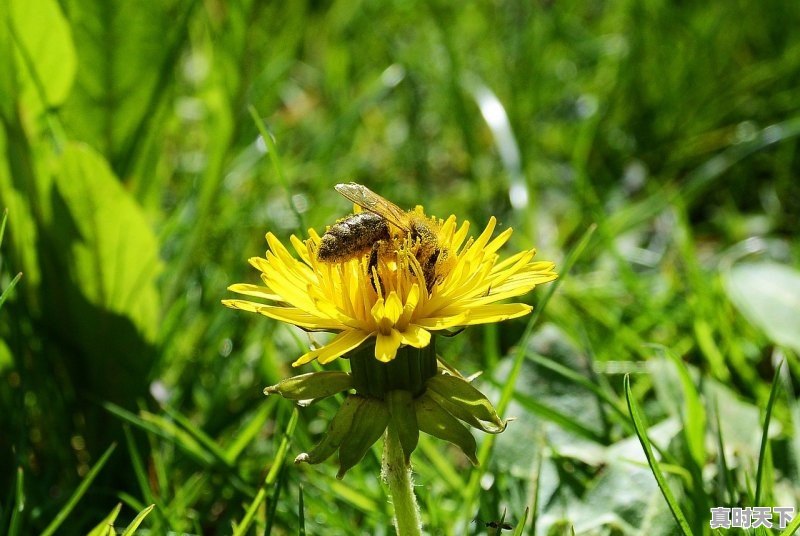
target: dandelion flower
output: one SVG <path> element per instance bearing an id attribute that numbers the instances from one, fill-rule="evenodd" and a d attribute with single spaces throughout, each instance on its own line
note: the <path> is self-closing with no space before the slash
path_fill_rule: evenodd
<path id="1" fill-rule="evenodd" d="M 528 293 L 537 285 L 557 279 L 553 262 L 534 261 L 535 249 L 525 250 L 500 261 L 498 251 L 510 238 L 512 231 L 510 227 L 493 238 L 497 222 L 493 216 L 477 238 L 468 238 L 469 222 L 458 224 L 454 215 L 444 220 L 426 216 L 420 206 L 410 213 L 427 222 L 443 254 L 435 262 L 435 280 L 426 279 L 426 270 L 417 258 L 421 243 L 392 225 L 394 239 L 382 247 L 379 254 L 366 254 L 336 262 L 322 262 L 317 255 L 322 239 L 313 229 L 305 241 L 293 236 L 289 239 L 295 255 L 271 233 L 265 235 L 269 249 L 264 257 L 250 258 L 249 263 L 260 271 L 264 285 L 234 284 L 228 290 L 263 301 L 232 299 L 222 301 L 228 307 L 261 314 L 312 331 L 327 331 L 338 333 L 329 343 L 305 353 L 292 364 L 298 366 L 317 360 L 324 365 L 346 354 L 374 337 L 374 357 L 381 362 L 392 362 L 401 346 L 424 348 L 430 344 L 432 332 L 457 329 L 466 326 L 496 322 L 525 315 L 533 308 L 525 303 L 497 303 Z"/>

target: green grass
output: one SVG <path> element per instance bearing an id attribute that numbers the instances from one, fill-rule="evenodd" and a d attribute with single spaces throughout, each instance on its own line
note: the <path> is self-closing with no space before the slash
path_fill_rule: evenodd
<path id="1" fill-rule="evenodd" d="M 258 281 L 247 259 L 264 253 L 267 230 L 284 240 L 311 227 L 319 232 L 351 208 L 332 188 L 336 182 L 356 180 L 406 208 L 422 203 L 429 213 L 469 219 L 477 230 L 493 215 L 515 230 L 508 251 L 537 246 L 539 258 L 556 260 L 562 279 L 527 296 L 536 316 L 466 331 L 437 343 L 443 358 L 475 381 L 513 422 L 500 436 L 477 436 L 480 467 L 474 469 L 459 452 L 423 434 L 412 458 L 423 521 L 429 534 L 485 534 L 491 521 L 511 523 L 516 534 L 708 534 L 711 506 L 800 506 L 800 336 L 800 142 L 800 4 L 787 0 L 755 2 L 474 2 L 260 2 L 13 0 L 0 4 L 0 208 L 9 210 L 0 227 L 0 534 L 107 534 L 112 524 L 118 533 L 293 534 L 391 534 L 392 507 L 380 479 L 380 449 L 376 447 L 339 482 L 334 461 L 317 466 L 287 463 L 316 442 L 340 403 L 332 398 L 296 411 L 288 401 L 262 395 L 262 389 L 295 372 L 289 364 L 309 347 L 307 335 L 277 322 L 223 308 L 229 283 Z"/>

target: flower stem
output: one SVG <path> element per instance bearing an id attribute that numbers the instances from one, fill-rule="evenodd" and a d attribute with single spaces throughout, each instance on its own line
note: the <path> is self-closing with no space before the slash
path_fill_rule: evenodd
<path id="1" fill-rule="evenodd" d="M 382 465 L 382 474 L 389 487 L 390 495 L 393 502 L 395 515 L 395 526 L 398 536 L 421 536 L 421 524 L 419 510 L 413 490 L 410 465 L 406 465 L 403 452 L 399 438 L 390 421 L 385 435 Z"/>

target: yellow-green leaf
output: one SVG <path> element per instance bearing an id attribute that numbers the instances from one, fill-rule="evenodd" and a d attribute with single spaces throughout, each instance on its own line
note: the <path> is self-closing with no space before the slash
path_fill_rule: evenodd
<path id="1" fill-rule="evenodd" d="M 416 416 L 420 431 L 454 444 L 459 447 L 475 466 L 479 464 L 476 453 L 476 443 L 474 438 L 467 429 L 454 417 L 434 401 L 426 392 L 415 401 Z"/>
<path id="2" fill-rule="evenodd" d="M 10 0 L 10 21 L 12 38 L 17 54 L 17 64 L 16 69 L 21 86 L 22 100 L 36 108 L 54 107 L 65 101 L 72 87 L 75 76 L 77 61 L 72 39 L 71 29 L 56 0 Z"/>
<path id="3" fill-rule="evenodd" d="M 305 462 L 312 464 L 316 464 L 325 460 L 333 454 L 350 431 L 355 416 L 359 407 L 364 403 L 366 399 L 362 397 L 352 395 L 347 397 L 342 405 L 330 423 L 329 426 L 322 439 L 310 452 L 301 454 L 295 459 L 295 463 Z"/>
<path id="4" fill-rule="evenodd" d="M 349 389 L 353 388 L 352 376 L 344 372 L 336 371 L 326 371 L 309 373 L 288 378 L 273 386 L 267 387 L 264 391 L 264 395 L 277 394 L 290 400 L 308 400 L 324 398 Z"/>
<path id="5" fill-rule="evenodd" d="M 352 427 L 342 442 L 339 451 L 339 458 L 340 468 L 337 474 L 337 478 L 341 479 L 347 471 L 358 463 L 364 456 L 369 449 L 381 436 L 385 430 L 389 419 L 388 408 L 384 402 L 375 398 L 364 398 L 362 403 L 360 404 L 354 417 Z"/>
<path id="6" fill-rule="evenodd" d="M 416 449 L 418 442 L 419 432 L 414 405 L 414 401 L 410 392 L 403 390 L 394 390 L 387 393 L 386 399 L 391 419 L 391 425 L 396 433 L 403 451 L 405 462 L 408 465 L 412 452 Z"/>

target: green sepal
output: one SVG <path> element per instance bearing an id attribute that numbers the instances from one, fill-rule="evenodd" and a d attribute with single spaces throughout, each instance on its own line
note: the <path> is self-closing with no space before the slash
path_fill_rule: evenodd
<path id="1" fill-rule="evenodd" d="M 347 397 L 330 423 L 321 441 L 307 453 L 302 453 L 295 458 L 295 463 L 306 463 L 315 464 L 320 463 L 330 457 L 339 447 L 352 428 L 354 420 L 359 408 L 364 402 L 364 398 L 351 395 Z"/>
<path id="2" fill-rule="evenodd" d="M 285 398 L 293 400 L 308 400 L 324 398 L 352 388 L 353 384 L 352 376 L 344 372 L 334 371 L 314 372 L 291 377 L 283 380 L 277 384 L 264 389 L 264 395 L 278 394 Z"/>
<path id="3" fill-rule="evenodd" d="M 403 452 L 406 465 L 410 464 L 410 456 L 417 446 L 419 437 L 419 432 L 413 398 L 409 391 L 399 390 L 395 390 L 387 393 L 386 401 L 388 406 L 391 422 L 390 424 L 397 435 Z"/>
<path id="4" fill-rule="evenodd" d="M 487 433 L 497 434 L 503 432 L 507 426 L 507 421 L 502 420 L 489 400 L 484 394 L 467 381 L 461 378 L 447 374 L 440 374 L 429 379 L 427 384 L 428 392 L 438 404 L 452 415 L 470 425 Z"/>
<path id="5" fill-rule="evenodd" d="M 456 444 L 475 466 L 479 465 L 476 453 L 476 441 L 467 429 L 454 417 L 443 408 L 426 392 L 415 401 L 416 416 L 419 430 L 438 438 Z"/>
<path id="6" fill-rule="evenodd" d="M 352 426 L 342 442 L 339 451 L 339 461 L 340 467 L 336 476 L 340 480 L 349 469 L 359 463 L 371 446 L 383 435 L 389 420 L 389 414 L 387 406 L 382 400 L 352 395 L 348 398 L 358 398 L 362 400 L 358 406 L 352 422 Z"/>
<path id="7" fill-rule="evenodd" d="M 375 359 L 375 339 L 371 338 L 355 350 L 348 354 L 355 389 L 358 394 L 381 399 L 385 399 L 387 393 L 393 390 L 403 390 L 411 392 L 414 397 L 418 396 L 426 390 L 426 381 L 437 373 L 437 359 L 435 351 L 435 337 L 431 337 L 431 341 L 425 348 L 417 348 L 410 346 L 401 346 L 397 351 L 395 358 L 388 362 L 382 362 Z"/>

